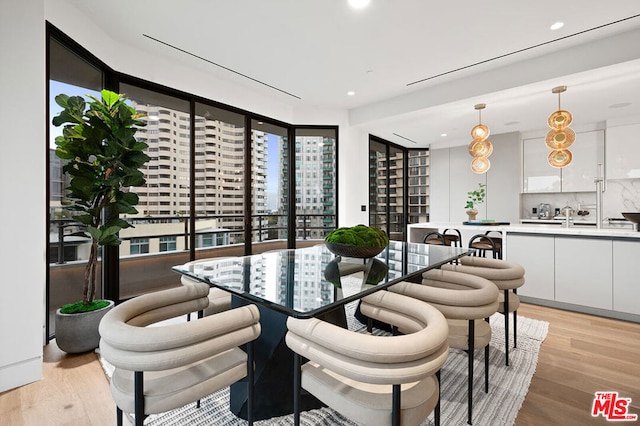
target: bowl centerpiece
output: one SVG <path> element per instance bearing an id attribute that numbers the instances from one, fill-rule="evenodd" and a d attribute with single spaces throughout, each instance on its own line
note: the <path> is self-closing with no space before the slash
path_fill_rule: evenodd
<path id="1" fill-rule="evenodd" d="M 325 243 L 329 251 L 338 256 L 357 258 L 370 258 L 375 256 L 381 252 L 389 243 L 389 239 L 384 231 L 364 225 L 359 225 L 352 227 L 342 227 L 335 230 L 328 234 L 325 239 Z"/>

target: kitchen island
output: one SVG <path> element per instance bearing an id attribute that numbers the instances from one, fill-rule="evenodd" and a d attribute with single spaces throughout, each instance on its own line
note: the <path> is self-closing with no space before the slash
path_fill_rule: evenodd
<path id="1" fill-rule="evenodd" d="M 519 289 L 519 294 L 525 302 L 631 321 L 640 323 L 640 233 L 630 229 L 615 229 L 584 226 L 569 226 L 548 224 L 478 225 L 465 225 L 461 223 L 430 222 L 408 225 L 409 242 L 421 242 L 427 233 L 434 230 L 457 229 L 462 233 L 463 246 L 467 244 L 472 236 L 490 231 L 502 233 L 503 259 L 520 263 L 525 269 L 525 285 Z"/>

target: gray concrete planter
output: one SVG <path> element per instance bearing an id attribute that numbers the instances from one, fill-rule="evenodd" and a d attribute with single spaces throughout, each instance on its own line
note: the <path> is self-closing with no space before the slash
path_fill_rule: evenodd
<path id="1" fill-rule="evenodd" d="M 91 351 L 99 346 L 100 336 L 98 330 L 99 323 L 103 316 L 115 305 L 111 300 L 109 305 L 101 309 L 92 312 L 69 314 L 62 314 L 59 308 L 56 312 L 55 319 L 55 328 L 56 342 L 59 348 L 67 353 L 81 353 Z"/>

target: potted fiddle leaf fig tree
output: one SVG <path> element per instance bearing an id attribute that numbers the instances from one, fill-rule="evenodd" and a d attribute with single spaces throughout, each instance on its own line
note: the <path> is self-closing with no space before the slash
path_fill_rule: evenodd
<path id="1" fill-rule="evenodd" d="M 83 281 L 82 301 L 64 306 L 55 313 L 56 341 L 60 349 L 68 353 L 79 353 L 95 349 L 99 343 L 98 325 L 101 318 L 114 305 L 113 301 L 95 300 L 99 254 L 99 246 L 120 245 L 119 230 L 133 226 L 119 214 L 136 214 L 139 198 L 128 188 L 145 185 L 145 178 L 141 168 L 150 158 L 144 152 L 148 145 L 135 139 L 137 128 L 146 124 L 132 106 L 128 105 L 125 96 L 108 90 L 102 90 L 101 99 L 88 95 L 89 101 L 80 96 L 57 95 L 55 101 L 63 110 L 52 119 L 55 126 L 63 126 L 61 136 L 56 137 L 56 155 L 67 162 L 62 169 L 70 179 L 63 205 L 79 223 L 79 230 L 76 234 L 90 239 L 90 248 Z"/>

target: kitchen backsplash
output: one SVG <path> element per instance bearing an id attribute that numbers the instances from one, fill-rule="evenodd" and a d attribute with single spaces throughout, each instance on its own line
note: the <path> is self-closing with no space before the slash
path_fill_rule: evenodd
<path id="1" fill-rule="evenodd" d="M 551 207 L 552 215 L 556 208 L 562 209 L 567 204 L 577 211 L 580 204 L 583 210 L 588 210 L 590 214 L 586 216 L 574 216 L 576 220 L 594 221 L 596 217 L 595 204 L 596 200 L 595 185 L 594 192 L 560 193 L 521 193 L 521 219 L 528 219 L 533 216 L 532 209 L 537 208 L 540 203 L 548 203 Z M 606 181 L 606 189 L 603 195 L 603 218 L 622 218 L 622 212 L 640 212 L 640 179 L 611 179 Z"/>

